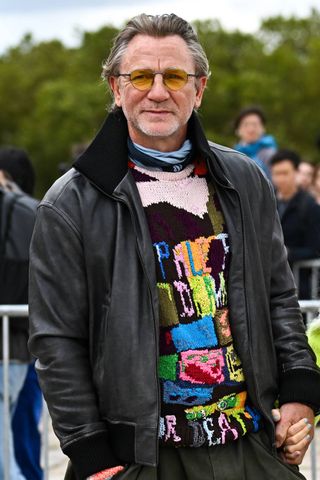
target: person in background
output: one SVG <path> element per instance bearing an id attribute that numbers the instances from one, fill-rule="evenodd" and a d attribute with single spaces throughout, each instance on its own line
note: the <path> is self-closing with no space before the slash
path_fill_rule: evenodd
<path id="1" fill-rule="evenodd" d="M 33 195 L 35 184 L 35 173 L 31 162 L 25 150 L 11 146 L 0 147 L 0 169 L 6 174 L 8 179 L 14 182 L 19 188 L 23 192 L 28 195 Z"/>
<path id="2" fill-rule="evenodd" d="M 288 252 L 288 259 L 291 266 L 297 261 L 318 258 L 320 254 L 320 207 L 309 193 L 300 187 L 297 180 L 300 161 L 300 156 L 295 151 L 283 149 L 275 153 L 270 160 L 272 181 L 276 190 L 277 206 L 281 222 L 284 238 L 284 242 Z M 299 293 L 301 298 L 310 298 L 309 275 L 303 271 L 300 280 L 301 287 Z"/>
<path id="3" fill-rule="evenodd" d="M 8 175 L 1 171 L 0 199 L 0 304 L 26 304 L 28 297 L 28 270 L 29 248 L 35 217 L 35 207 L 32 199 L 23 194 L 12 191 L 6 189 L 8 179 Z M 29 362 L 31 361 L 30 354 L 27 347 L 28 333 L 28 320 L 11 317 L 9 327 L 9 395 L 10 421 L 13 417 L 20 393 L 27 375 Z M 4 399 L 3 366 L 2 361 L 3 351 L 2 327 L 0 333 L 0 480 L 4 479 L 5 460 L 9 461 L 9 480 L 26 480 L 16 460 L 14 452 L 12 425 L 9 426 L 8 437 L 5 437 L 3 425 L 4 417 Z M 4 442 L 8 442 L 9 458 L 4 458 Z"/>
<path id="4" fill-rule="evenodd" d="M 20 188 L 18 186 L 12 179 L 12 178 L 8 172 L 4 170 L 0 170 L 0 184 L 1 188 L 7 191 L 18 193 L 22 192 Z"/>
<path id="5" fill-rule="evenodd" d="M 42 410 L 42 395 L 34 367 L 34 361 L 29 364 L 26 377 L 18 397 L 14 415 L 12 421 L 12 426 L 15 456 L 18 465 L 26 480 L 42 480 L 43 476 L 43 472 L 40 464 L 40 452 L 41 440 L 38 427 Z M 12 147 L 2 147 L 0 150 L 0 179 L 5 190 L 14 192 L 18 194 L 19 202 L 26 202 L 31 210 L 30 215 L 34 216 L 38 202 L 30 197 L 34 194 L 35 176 L 34 170 L 31 162 L 26 152 L 20 148 Z M 25 232 L 21 229 L 20 234 L 27 244 L 30 240 L 29 236 L 31 232 L 27 231 Z M 23 352 L 27 347 L 27 336 L 24 334 L 21 347 Z M 5 303 L 14 303 L 11 301 L 2 298 Z M 23 303 L 28 303 L 26 296 Z M 24 280 L 20 278 L 27 283 L 27 276 Z M 21 278 L 25 273 L 20 273 Z"/>
<path id="6" fill-rule="evenodd" d="M 312 191 L 312 187 L 315 168 L 315 167 L 312 163 L 305 161 L 301 161 L 298 168 L 297 182 L 301 189 L 308 191 L 310 194 Z"/>
<path id="7" fill-rule="evenodd" d="M 320 164 L 317 164 L 314 169 L 314 171 L 311 188 L 312 195 L 313 195 L 317 203 L 320 204 Z"/>
<path id="8" fill-rule="evenodd" d="M 239 139 L 239 142 L 234 147 L 235 150 L 243 153 L 254 160 L 257 164 L 265 173 L 270 178 L 270 159 L 277 149 L 277 145 L 273 136 L 269 134 L 266 134 L 266 118 L 262 109 L 256 106 L 252 106 L 241 110 L 235 120 L 234 126 L 235 132 Z"/>

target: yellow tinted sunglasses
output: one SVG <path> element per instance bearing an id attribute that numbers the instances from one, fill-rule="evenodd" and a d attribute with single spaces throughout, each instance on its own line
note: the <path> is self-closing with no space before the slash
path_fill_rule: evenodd
<path id="1" fill-rule="evenodd" d="M 133 87 L 141 91 L 143 91 L 151 89 L 154 82 L 154 77 L 158 74 L 162 75 L 164 85 L 171 90 L 176 91 L 184 87 L 188 81 L 188 77 L 197 77 L 198 75 L 194 74 L 190 74 L 181 69 L 168 68 L 161 72 L 156 72 L 149 69 L 139 69 L 135 70 L 130 73 L 121 73 L 115 76 L 129 77 L 129 80 Z"/>

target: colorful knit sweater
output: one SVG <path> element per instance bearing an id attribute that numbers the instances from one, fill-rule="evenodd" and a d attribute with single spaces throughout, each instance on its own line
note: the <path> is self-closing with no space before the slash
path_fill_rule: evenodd
<path id="1" fill-rule="evenodd" d="M 163 172 L 147 170 L 129 163 L 136 182 L 147 218 L 155 254 L 160 308 L 160 346 L 159 373 L 161 392 L 160 443 L 170 446 L 197 446 L 224 444 L 259 428 L 260 415 L 248 402 L 244 376 L 240 360 L 234 348 L 228 313 L 227 281 L 230 252 L 228 234 L 217 196 L 212 185 L 208 180 L 205 163 L 197 161 L 180 172 Z"/>

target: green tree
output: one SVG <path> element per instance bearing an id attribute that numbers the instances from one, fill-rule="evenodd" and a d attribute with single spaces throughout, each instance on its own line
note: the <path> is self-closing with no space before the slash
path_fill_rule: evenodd
<path id="1" fill-rule="evenodd" d="M 195 21 L 194 25 L 209 59 L 212 73 L 200 112 L 209 139 L 232 146 L 236 140 L 233 128 L 233 118 L 243 106 L 257 104 L 265 109 L 268 119 L 268 128 L 276 137 L 280 145 L 295 148 L 313 161 L 320 161 L 315 141 L 320 135 L 320 83 L 318 79 L 320 68 L 320 13 L 313 9 L 308 16 L 303 18 L 277 16 L 264 20 L 258 33 L 254 35 L 238 31 L 226 31 L 217 20 Z M 106 114 L 106 109 L 111 101 L 108 89 L 101 79 L 101 69 L 103 61 L 108 55 L 114 36 L 119 32 L 115 27 L 108 25 L 96 31 L 79 33 L 79 47 L 69 48 L 59 41 L 35 42 L 30 34 L 25 35 L 19 44 L 7 50 L 0 58 L 0 143 L 18 145 L 27 149 L 36 167 L 37 175 L 38 197 L 42 195 L 58 175 L 58 165 L 63 162 L 71 161 L 71 149 L 74 144 L 88 142 L 92 139 Z"/>

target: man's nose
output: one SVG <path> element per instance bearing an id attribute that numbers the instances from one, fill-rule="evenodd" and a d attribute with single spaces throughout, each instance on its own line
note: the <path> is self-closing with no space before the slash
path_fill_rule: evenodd
<path id="1" fill-rule="evenodd" d="M 159 102 L 163 101 L 169 98 L 171 96 L 170 95 L 167 88 L 166 87 L 163 82 L 163 76 L 160 74 L 155 74 L 153 84 L 151 88 L 148 93 L 148 98 L 151 100 Z"/>

